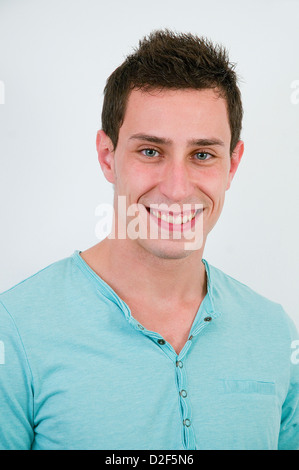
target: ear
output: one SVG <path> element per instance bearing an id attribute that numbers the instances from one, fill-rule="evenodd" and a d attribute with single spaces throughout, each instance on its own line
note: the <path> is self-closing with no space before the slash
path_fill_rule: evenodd
<path id="1" fill-rule="evenodd" d="M 230 189 L 231 183 L 239 165 L 244 152 L 244 142 L 240 140 L 236 145 L 230 158 L 230 168 L 229 172 L 227 185 L 226 190 Z"/>
<path id="2" fill-rule="evenodd" d="M 96 145 L 98 156 L 98 160 L 105 177 L 111 183 L 115 183 L 114 166 L 114 153 L 113 144 L 111 140 L 103 130 L 100 130 L 97 132 Z"/>

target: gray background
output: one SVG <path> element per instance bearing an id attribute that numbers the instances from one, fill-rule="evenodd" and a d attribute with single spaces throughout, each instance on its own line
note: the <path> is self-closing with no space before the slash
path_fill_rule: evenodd
<path id="1" fill-rule="evenodd" d="M 140 1 L 52 0 L 0 0 L 0 79 L 5 87 L 5 103 L 0 105 L 0 233 L 1 253 L 0 292 L 5 290 L 53 262 L 72 254 L 75 249 L 83 250 L 99 242 L 95 230 L 98 219 L 94 212 L 100 203 L 112 203 L 112 188 L 102 175 L 95 148 L 96 133 L 100 126 L 102 94 L 106 79 L 144 35 L 154 29 L 167 27 L 171 29 L 203 35 L 228 47 L 232 63 L 237 61 L 245 112 L 242 137 L 245 142 L 245 153 L 231 189 L 227 192 L 226 203 L 221 218 L 208 239 L 204 255 L 208 261 L 267 297 L 282 304 L 299 327 L 298 267 L 299 263 L 298 235 L 299 105 L 298 81 L 299 77 L 299 1 L 235 1 L 165 0 Z"/>

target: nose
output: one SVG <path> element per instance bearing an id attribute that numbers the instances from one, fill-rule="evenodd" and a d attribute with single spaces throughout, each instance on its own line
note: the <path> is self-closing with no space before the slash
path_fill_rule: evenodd
<path id="1" fill-rule="evenodd" d="M 189 199 L 192 194 L 193 187 L 189 173 L 185 163 L 181 161 L 170 161 L 163 169 L 159 186 L 160 191 L 169 201 L 178 203 L 183 202 Z"/>

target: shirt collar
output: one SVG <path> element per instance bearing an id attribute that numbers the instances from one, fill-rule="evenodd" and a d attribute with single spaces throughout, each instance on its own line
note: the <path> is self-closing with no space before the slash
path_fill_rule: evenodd
<path id="1" fill-rule="evenodd" d="M 105 297 L 118 305 L 124 313 L 126 318 L 131 322 L 133 319 L 129 306 L 124 302 L 108 284 L 93 271 L 80 255 L 81 251 L 75 250 L 72 256 L 76 263 L 80 268 L 90 279 L 97 287 Z M 208 316 L 214 319 L 218 318 L 221 314 L 220 312 L 215 310 L 213 298 L 213 281 L 209 264 L 205 259 L 201 259 L 205 267 L 207 279 L 207 293 L 202 302 L 199 308 L 194 321 L 193 328 L 200 322 L 202 322 L 203 318 Z"/>

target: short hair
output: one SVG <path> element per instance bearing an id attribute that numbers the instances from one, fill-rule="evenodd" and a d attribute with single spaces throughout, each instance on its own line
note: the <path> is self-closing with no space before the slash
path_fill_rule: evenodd
<path id="1" fill-rule="evenodd" d="M 134 89 L 140 89 L 145 91 L 169 89 L 195 89 L 199 90 L 206 89 L 215 89 L 226 101 L 231 134 L 230 151 L 232 153 L 240 137 L 242 125 L 243 112 L 241 94 L 237 83 L 238 79 L 235 70 L 235 65 L 229 61 L 228 53 L 222 45 L 216 44 L 204 37 L 199 37 L 190 33 L 176 33 L 166 29 L 154 31 L 139 41 L 139 45 L 109 77 L 106 82 L 102 112 L 102 129 L 110 137 L 115 150 L 118 140 L 119 130 L 124 120 L 127 102 L 130 92 Z"/>

